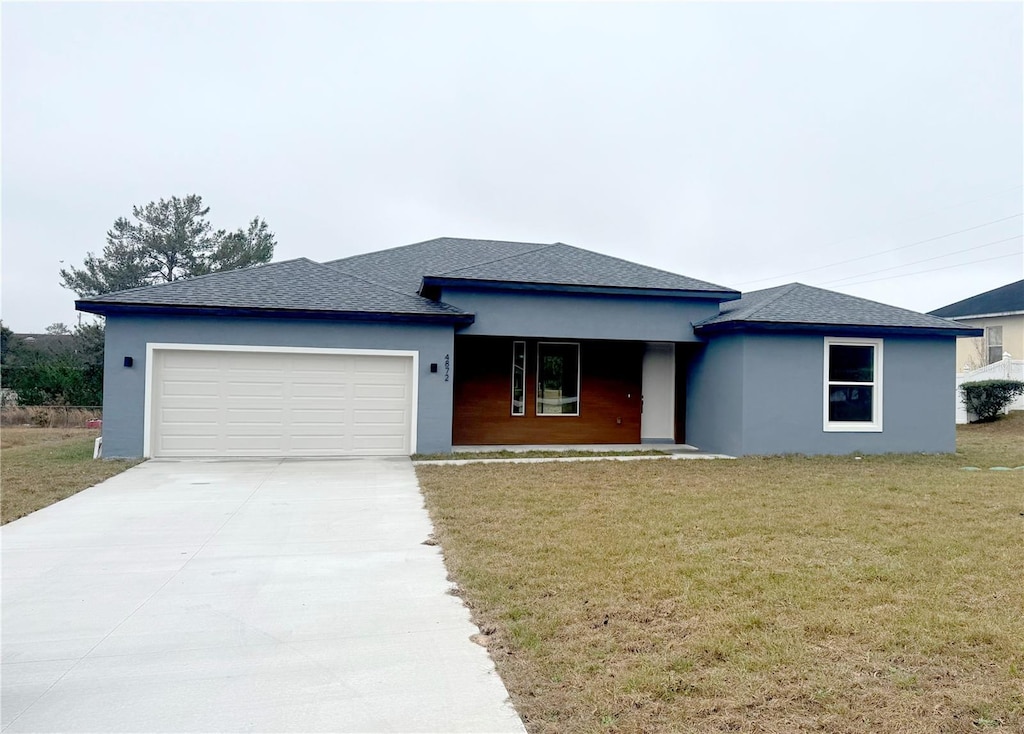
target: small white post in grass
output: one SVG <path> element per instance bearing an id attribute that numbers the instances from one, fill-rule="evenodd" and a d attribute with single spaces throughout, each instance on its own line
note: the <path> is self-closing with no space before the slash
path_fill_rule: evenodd
<path id="1" fill-rule="evenodd" d="M 95 438 L 94 446 L 94 450 L 93 459 L 98 459 L 102 457 L 102 436 Z"/>

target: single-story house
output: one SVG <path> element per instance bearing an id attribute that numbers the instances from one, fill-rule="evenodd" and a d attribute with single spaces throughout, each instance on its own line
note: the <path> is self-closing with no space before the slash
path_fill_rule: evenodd
<path id="1" fill-rule="evenodd" d="M 956 367 L 958 372 L 972 371 L 1001 361 L 1007 353 L 1014 359 L 1024 359 L 1024 279 L 1023 279 L 930 311 L 930 315 L 951 319 L 984 330 L 978 337 L 957 339 Z"/>
<path id="2" fill-rule="evenodd" d="M 104 455 L 110 457 L 403 455 L 452 451 L 453 445 L 687 443 L 706 451 L 728 454 L 946 452 L 955 450 L 953 390 L 955 339 L 978 331 L 944 319 L 796 283 L 747 293 L 567 245 L 443 238 L 322 263 L 298 259 L 78 300 L 76 308 L 106 317 Z"/>

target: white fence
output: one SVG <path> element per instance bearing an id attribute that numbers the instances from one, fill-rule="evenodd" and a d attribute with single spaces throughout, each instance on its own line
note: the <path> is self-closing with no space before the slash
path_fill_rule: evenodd
<path id="1" fill-rule="evenodd" d="M 1002 360 L 972 371 L 957 374 L 955 395 L 956 405 L 956 424 L 962 424 L 967 423 L 977 417 L 972 414 L 968 414 L 960 389 L 961 385 L 967 382 L 975 382 L 994 379 L 1011 379 L 1024 381 L 1024 360 L 1013 360 L 1009 354 L 1005 353 Z M 1007 410 L 1024 410 L 1024 396 L 1019 396 L 1009 405 Z"/>

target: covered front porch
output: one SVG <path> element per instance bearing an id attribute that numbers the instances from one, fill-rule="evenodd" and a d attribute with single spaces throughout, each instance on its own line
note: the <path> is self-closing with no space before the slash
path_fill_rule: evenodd
<path id="1" fill-rule="evenodd" d="M 582 446 L 637 448 L 643 446 L 668 450 L 695 450 L 685 444 L 686 374 L 695 345 L 669 342 L 527 338 L 491 336 L 456 336 L 453 378 L 453 450 L 493 450 L 497 446 L 549 449 L 554 445 L 580 451 Z"/>

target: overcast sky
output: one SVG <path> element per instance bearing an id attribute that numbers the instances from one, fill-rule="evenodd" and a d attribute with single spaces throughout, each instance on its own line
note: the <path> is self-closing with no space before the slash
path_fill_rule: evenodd
<path id="1" fill-rule="evenodd" d="M 54 321 L 75 322 L 74 294 L 59 286 L 60 263 L 80 265 L 87 251 L 101 252 L 108 227 L 134 205 L 173 195 L 201 194 L 216 228 L 234 229 L 261 215 L 278 237 L 275 261 L 304 256 L 319 261 L 446 236 L 568 243 L 747 291 L 798 280 L 924 312 L 1023 277 L 1024 145 L 1021 3 L 823 4 L 561 4 L 147 3 L 3 3 L 2 8 L 2 318 L 16 332 L 39 331 Z"/>

